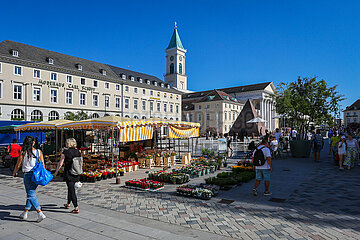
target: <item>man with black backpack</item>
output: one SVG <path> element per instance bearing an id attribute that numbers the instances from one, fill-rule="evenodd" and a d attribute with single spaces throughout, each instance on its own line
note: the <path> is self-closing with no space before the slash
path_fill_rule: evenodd
<path id="1" fill-rule="evenodd" d="M 265 189 L 264 196 L 268 196 L 272 194 L 269 190 L 270 182 L 270 178 L 272 170 L 272 164 L 270 147 L 268 142 L 266 139 L 262 139 L 262 141 L 260 145 L 254 151 L 252 159 L 253 165 L 256 171 L 256 178 L 253 191 L 253 195 L 257 197 L 257 188 L 262 180 L 263 181 L 265 182 Z"/>

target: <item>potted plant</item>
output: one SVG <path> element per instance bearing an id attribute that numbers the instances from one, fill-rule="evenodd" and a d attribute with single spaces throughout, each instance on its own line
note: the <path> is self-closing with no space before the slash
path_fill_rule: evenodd
<path id="1" fill-rule="evenodd" d="M 336 89 L 337 86 L 329 87 L 324 80 L 317 80 L 317 76 L 310 78 L 300 78 L 296 81 L 288 83 L 280 83 L 275 93 L 271 95 L 272 98 L 275 103 L 277 113 L 289 119 L 292 125 L 291 127 L 295 127 L 298 130 L 297 139 L 290 141 L 291 152 L 293 157 L 309 157 L 311 149 L 311 141 L 305 138 L 311 122 L 319 125 L 333 122 L 334 120 L 333 114 L 339 112 L 339 102 L 343 100 L 343 96 L 338 93 Z"/>

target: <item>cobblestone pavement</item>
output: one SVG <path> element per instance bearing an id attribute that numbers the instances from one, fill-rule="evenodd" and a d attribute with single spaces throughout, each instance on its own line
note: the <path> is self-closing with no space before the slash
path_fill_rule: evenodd
<path id="1" fill-rule="evenodd" d="M 320 164 L 313 163 L 311 159 L 292 160 L 306 162 L 302 171 L 306 172 L 303 179 L 294 177 L 294 181 L 298 181 L 298 185 L 291 185 L 291 174 L 286 178 L 277 180 L 278 191 L 284 191 L 288 183 L 291 190 L 282 203 L 270 201 L 268 197 L 258 196 L 255 202 L 249 190 L 241 196 L 234 194 L 232 200 L 236 200 L 230 204 L 221 204 L 217 202 L 224 196 L 228 198 L 232 196 L 231 191 L 240 193 L 242 189 L 251 189 L 252 182 L 243 185 L 208 201 L 182 197 L 175 194 L 175 186 L 169 185 L 162 191 L 151 193 L 127 189 L 115 184 L 115 180 L 102 181 L 92 184 L 87 182 L 78 192 L 79 203 L 84 203 L 122 213 L 134 215 L 169 223 L 210 232 L 229 237 L 244 239 L 360 239 L 360 181 L 360 167 L 349 171 L 340 171 L 332 164 L 331 159 L 324 155 Z M 45 187 L 40 187 L 39 192 L 53 197 L 66 199 L 66 188 L 65 183 L 55 181 Z M 1 183 L 9 186 L 23 189 L 22 179 L 0 174 Z M 278 161 L 278 165 L 285 164 L 290 165 L 291 160 Z M 273 198 L 277 194 L 273 189 Z M 126 177 L 132 177 L 130 172 Z"/>

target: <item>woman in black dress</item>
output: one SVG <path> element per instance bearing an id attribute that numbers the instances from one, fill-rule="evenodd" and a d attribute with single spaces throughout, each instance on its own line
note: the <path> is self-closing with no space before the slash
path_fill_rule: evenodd
<path id="1" fill-rule="evenodd" d="M 64 204 L 65 209 L 69 209 L 70 207 L 70 203 L 72 202 L 74 206 L 74 209 L 70 212 L 73 213 L 79 213 L 79 209 L 78 206 L 76 193 L 75 188 L 75 183 L 79 181 L 80 179 L 80 175 L 73 175 L 69 172 L 72 166 L 74 157 L 81 157 L 81 153 L 80 151 L 76 149 L 77 145 L 76 141 L 74 138 L 70 138 L 66 140 L 66 148 L 61 155 L 61 157 L 56 169 L 55 176 L 56 178 L 57 173 L 64 163 L 65 163 L 63 178 L 67 185 L 68 189 L 68 197 L 67 204 Z"/>

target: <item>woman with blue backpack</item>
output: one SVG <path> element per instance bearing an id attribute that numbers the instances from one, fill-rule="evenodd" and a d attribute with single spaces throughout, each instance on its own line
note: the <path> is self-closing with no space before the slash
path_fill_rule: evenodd
<path id="1" fill-rule="evenodd" d="M 38 214 L 37 222 L 40 222 L 46 218 L 42 211 L 39 203 L 36 196 L 36 188 L 39 186 L 32 180 L 33 176 L 33 170 L 36 165 L 37 161 L 40 161 L 44 168 L 45 167 L 44 163 L 44 159 L 41 150 L 34 148 L 35 142 L 33 136 L 26 136 L 25 140 L 24 140 L 18 160 L 13 173 L 13 176 L 16 177 L 21 164 L 22 164 L 22 171 L 24 174 L 24 183 L 27 196 L 25 209 L 23 213 L 19 217 L 25 220 L 28 218 L 28 213 L 32 206 L 34 207 Z"/>

